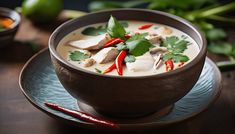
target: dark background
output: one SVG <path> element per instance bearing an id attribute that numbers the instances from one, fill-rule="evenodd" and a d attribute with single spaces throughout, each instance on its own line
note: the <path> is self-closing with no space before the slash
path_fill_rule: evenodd
<path id="1" fill-rule="evenodd" d="M 83 11 L 88 11 L 87 6 L 90 1 L 91 0 L 64 0 L 64 8 L 67 9 L 75 9 Z M 21 6 L 21 4 L 23 0 L 0 0 L 0 7 L 6 7 L 14 9 L 16 7 Z"/>

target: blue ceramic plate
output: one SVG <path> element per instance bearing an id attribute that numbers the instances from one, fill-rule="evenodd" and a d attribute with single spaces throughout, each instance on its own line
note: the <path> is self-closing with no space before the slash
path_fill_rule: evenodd
<path id="1" fill-rule="evenodd" d="M 76 99 L 71 96 L 63 87 L 60 83 L 55 73 L 51 62 L 49 52 L 47 48 L 34 56 L 28 61 L 22 70 L 19 83 L 24 94 L 29 101 L 35 106 L 44 112 L 55 118 L 83 127 L 94 128 L 101 128 L 91 123 L 85 122 L 69 116 L 57 111 L 52 110 L 44 106 L 44 102 L 52 102 L 71 109 L 76 109 L 81 110 L 77 104 Z M 172 111 L 168 114 L 162 117 L 158 117 L 154 114 L 144 117 L 136 119 L 108 119 L 112 120 L 118 124 L 122 130 L 133 130 L 154 128 L 167 125 L 185 120 L 198 114 L 208 108 L 215 100 L 219 95 L 221 88 L 221 76 L 220 72 L 216 66 L 211 60 L 207 58 L 201 75 L 197 83 L 188 94 L 174 104 Z M 96 116 L 101 116 L 101 118 L 108 118 L 97 114 Z"/>

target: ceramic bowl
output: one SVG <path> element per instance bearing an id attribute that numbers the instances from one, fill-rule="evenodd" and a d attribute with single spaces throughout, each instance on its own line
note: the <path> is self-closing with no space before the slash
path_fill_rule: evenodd
<path id="1" fill-rule="evenodd" d="M 206 41 L 204 36 L 192 24 L 181 18 L 164 12 L 139 9 L 118 9 L 116 10 L 110 10 L 88 14 L 82 17 L 66 22 L 56 29 L 51 36 L 49 42 L 49 48 L 52 60 L 57 76 L 64 87 L 73 97 L 86 104 L 93 107 L 97 111 L 104 114 L 114 116 L 126 117 L 141 116 L 161 110 L 174 104 L 178 100 L 187 94 L 190 90 L 194 86 L 200 75 L 203 67 L 206 55 Z M 147 76 L 135 77 L 121 76 L 113 76 L 100 74 L 88 71 L 77 67 L 69 63 L 65 60 L 57 53 L 56 48 L 63 37 L 77 29 L 91 24 L 105 22 L 109 19 L 110 15 L 114 16 L 119 20 L 135 20 L 159 23 L 174 27 L 186 33 L 194 39 L 197 43 L 199 45 L 200 51 L 196 58 L 182 68 L 165 73 Z"/>
<path id="2" fill-rule="evenodd" d="M 0 47 L 3 47 L 9 44 L 13 41 L 15 35 L 18 29 L 21 19 L 20 15 L 15 11 L 7 8 L 0 7 L 0 17 L 7 17 L 11 18 L 14 22 L 12 28 L 1 31 L 0 32 Z"/>
<path id="3" fill-rule="evenodd" d="M 0 7 L 0 17 L 7 17 L 11 18 L 14 22 L 12 26 L 12 28 L 1 31 L 0 32 L 0 47 L 3 47 L 11 43 L 14 39 L 16 33 L 18 29 L 21 19 L 20 15 L 15 11 L 7 8 Z"/>

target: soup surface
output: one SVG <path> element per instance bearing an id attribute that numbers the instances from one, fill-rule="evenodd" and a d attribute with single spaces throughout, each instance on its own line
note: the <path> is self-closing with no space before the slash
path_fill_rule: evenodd
<path id="1" fill-rule="evenodd" d="M 168 72 L 182 67 L 194 59 L 199 52 L 199 48 L 196 42 L 189 36 L 183 32 L 172 27 L 156 23 L 139 21 L 128 20 L 124 21 L 117 21 L 112 15 L 107 23 L 100 23 L 87 26 L 76 30 L 66 36 L 62 39 L 57 47 L 57 52 L 67 61 L 77 67 L 97 73 L 102 73 L 106 75 L 142 76 L 151 75 Z"/>

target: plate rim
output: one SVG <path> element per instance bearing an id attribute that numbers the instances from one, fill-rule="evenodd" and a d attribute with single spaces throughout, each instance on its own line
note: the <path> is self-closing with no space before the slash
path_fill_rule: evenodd
<path id="1" fill-rule="evenodd" d="M 182 118 L 170 121 L 169 121 L 149 122 L 132 124 L 128 123 L 119 124 L 117 123 L 121 128 L 124 127 L 140 127 L 149 126 L 147 127 L 157 126 L 155 127 L 170 125 L 184 121 L 188 120 L 195 117 L 201 113 L 208 110 L 208 108 L 214 104 L 219 97 L 221 93 L 222 89 L 222 78 L 221 73 L 217 66 L 213 62 L 210 58 L 206 57 L 205 63 L 207 61 L 215 70 L 217 76 L 215 81 L 217 81 L 219 82 L 217 86 L 218 86 L 217 92 L 215 94 L 214 98 L 205 106 L 201 108 L 202 109 L 192 114 L 186 116 Z M 82 127 L 91 128 L 95 129 L 94 128 L 98 129 L 102 128 L 102 127 L 95 125 L 97 124 L 87 122 L 80 120 L 81 121 L 76 121 L 61 117 L 49 111 L 31 99 L 32 98 L 28 96 L 23 86 L 23 79 L 24 73 L 31 62 L 35 59 L 40 55 L 47 52 L 48 50 L 49 56 L 50 54 L 48 47 L 46 47 L 35 54 L 25 63 L 20 72 L 19 78 L 19 82 L 20 89 L 23 94 L 32 105 L 41 111 L 45 113 L 53 118 L 57 119 L 70 124 L 72 123 L 73 124 L 76 126 L 78 125 Z"/>

